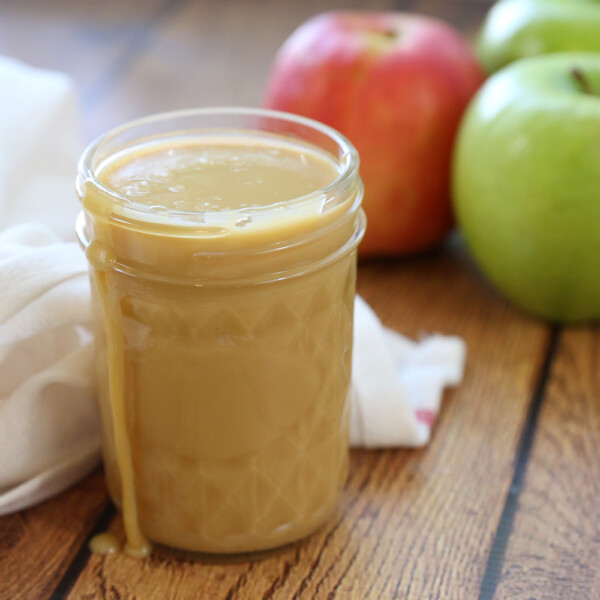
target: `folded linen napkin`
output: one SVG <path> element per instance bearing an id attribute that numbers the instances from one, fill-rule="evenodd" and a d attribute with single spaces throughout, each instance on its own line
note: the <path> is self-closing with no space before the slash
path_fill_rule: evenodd
<path id="1" fill-rule="evenodd" d="M 99 424 L 94 395 L 93 340 L 89 328 L 89 285 L 85 258 L 76 242 L 64 243 L 47 227 L 34 224 L 15 225 L 0 234 L 0 515 L 40 501 L 74 483 L 98 463 L 100 456 Z"/>
<path id="2" fill-rule="evenodd" d="M 6 92 L 0 96 L 0 216 L 0 287 L 0 515 L 30 506 L 66 488 L 90 470 L 99 461 L 100 435 L 95 399 L 92 342 L 86 260 L 75 242 L 60 241 L 71 238 L 76 209 L 73 182 L 80 147 L 73 84 L 63 75 L 30 69 L 13 61 L 0 58 L 0 87 Z M 355 315 L 355 345 L 352 388 L 351 441 L 356 446 L 418 446 L 427 443 L 444 387 L 461 381 L 465 350 L 462 339 L 436 336 L 415 343 L 383 327 L 369 306 L 357 297 Z M 22 223 L 35 217 L 36 223 Z"/>
<path id="3" fill-rule="evenodd" d="M 351 419 L 350 440 L 353 446 L 375 447 L 396 446 L 419 447 L 429 442 L 432 427 L 438 414 L 444 387 L 456 385 L 462 380 L 467 347 L 461 337 L 434 335 L 415 342 L 383 326 L 374 312 L 358 295 L 355 300 Z"/>

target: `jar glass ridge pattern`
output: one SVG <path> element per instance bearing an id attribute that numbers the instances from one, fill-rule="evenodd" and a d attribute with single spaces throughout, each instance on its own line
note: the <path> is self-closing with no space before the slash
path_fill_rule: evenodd
<path id="1" fill-rule="evenodd" d="M 90 265 L 105 469 L 110 493 L 117 505 L 122 503 L 124 474 L 117 453 L 115 402 L 122 402 L 140 528 L 151 540 L 188 550 L 223 553 L 262 550 L 294 541 L 316 530 L 333 511 L 347 472 L 349 397 L 357 246 L 365 230 L 357 155 L 351 144 L 335 131 L 314 121 L 271 111 L 244 109 L 216 109 L 169 113 L 140 120 L 108 133 L 89 147 L 80 161 L 77 189 L 83 207 L 76 228 Z M 239 136 L 265 135 L 309 145 L 336 163 L 338 178 L 323 188 L 287 202 L 283 209 L 274 205 L 202 213 L 177 210 L 153 210 L 109 189 L 97 174 L 107 160 L 136 146 L 222 132 Z"/>

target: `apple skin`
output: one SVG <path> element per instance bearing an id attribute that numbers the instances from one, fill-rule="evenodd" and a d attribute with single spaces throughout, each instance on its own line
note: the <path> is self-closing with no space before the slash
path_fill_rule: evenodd
<path id="1" fill-rule="evenodd" d="M 361 255 L 399 255 L 417 252 L 438 244 L 454 226 L 450 200 L 450 169 L 453 144 L 460 119 L 467 104 L 484 79 L 484 74 L 473 53 L 460 35 L 448 26 L 430 18 L 400 13 L 350 12 L 339 11 L 317 15 L 299 27 L 278 51 L 270 74 L 263 103 L 265 107 L 304 115 L 328 124 L 347 136 L 358 149 L 365 192 L 363 205 L 369 225 L 359 251 Z"/>
<path id="2" fill-rule="evenodd" d="M 600 55 L 589 53 L 562 53 L 519 60 L 491 77 L 472 101 L 461 126 L 455 154 L 453 178 L 454 202 L 458 223 L 476 261 L 492 282 L 511 300 L 533 314 L 555 321 L 586 321 L 600 318 Z M 576 68 L 586 81 L 585 87 L 573 73 Z"/>
<path id="3" fill-rule="evenodd" d="M 516 60 L 535 55 L 566 51 L 600 52 L 600 0 L 501 0 L 490 10 L 480 33 L 478 44 L 478 54 L 487 71 L 492 73 Z"/>

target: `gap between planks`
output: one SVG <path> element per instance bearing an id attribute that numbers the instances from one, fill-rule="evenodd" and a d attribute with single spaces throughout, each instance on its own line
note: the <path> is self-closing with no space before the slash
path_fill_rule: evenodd
<path id="1" fill-rule="evenodd" d="M 512 532 L 523 482 L 531 454 L 535 434 L 537 427 L 542 406 L 546 397 L 546 393 L 553 363 L 558 349 L 561 327 L 554 325 L 552 327 L 544 359 L 530 403 L 529 412 L 523 428 L 515 458 L 515 465 L 510 486 L 496 531 L 481 584 L 479 600 L 493 600 L 501 576 L 507 546 Z"/>

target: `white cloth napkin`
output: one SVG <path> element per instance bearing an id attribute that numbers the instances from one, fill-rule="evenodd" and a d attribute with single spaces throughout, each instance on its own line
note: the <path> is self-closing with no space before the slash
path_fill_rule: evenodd
<path id="1" fill-rule="evenodd" d="M 0 207 L 0 515 L 30 506 L 68 487 L 97 464 L 100 454 L 100 436 L 95 394 L 89 291 L 86 260 L 76 243 L 61 241 L 71 239 L 77 207 L 73 184 L 78 155 L 81 150 L 74 86 L 64 75 L 35 70 L 0 57 Z M 427 443 L 445 385 L 458 384 L 462 375 L 465 351 L 463 340 L 436 336 L 415 343 L 383 327 L 369 306 L 358 297 L 356 301 L 351 423 L 351 442 L 358 446 L 418 446 Z"/>
<path id="2" fill-rule="evenodd" d="M 42 500 L 62 490 L 87 473 L 99 460 L 100 441 L 93 372 L 92 337 L 89 328 L 89 294 L 85 260 L 77 244 L 62 241 L 75 239 L 73 225 L 78 209 L 74 193 L 75 168 L 82 146 L 77 102 L 72 81 L 63 74 L 33 69 L 13 60 L 0 57 L 0 242 L 0 514 L 14 511 Z"/>
<path id="3" fill-rule="evenodd" d="M 98 462 L 100 455 L 99 425 L 94 394 L 93 342 L 89 327 L 89 286 L 86 261 L 77 243 L 64 243 L 47 227 L 34 224 L 14 225 L 0 234 L 0 515 L 40 501 L 60 491 L 82 477 Z"/>
<path id="4" fill-rule="evenodd" d="M 427 443 L 439 410 L 444 388 L 448 386 L 457 385 L 462 379 L 466 355 L 466 345 L 460 337 L 434 335 L 415 342 L 383 326 L 377 316 L 364 300 L 357 296 L 355 300 L 351 419 L 350 439 L 353 446 L 375 447 L 396 446 L 418 447 Z"/>

